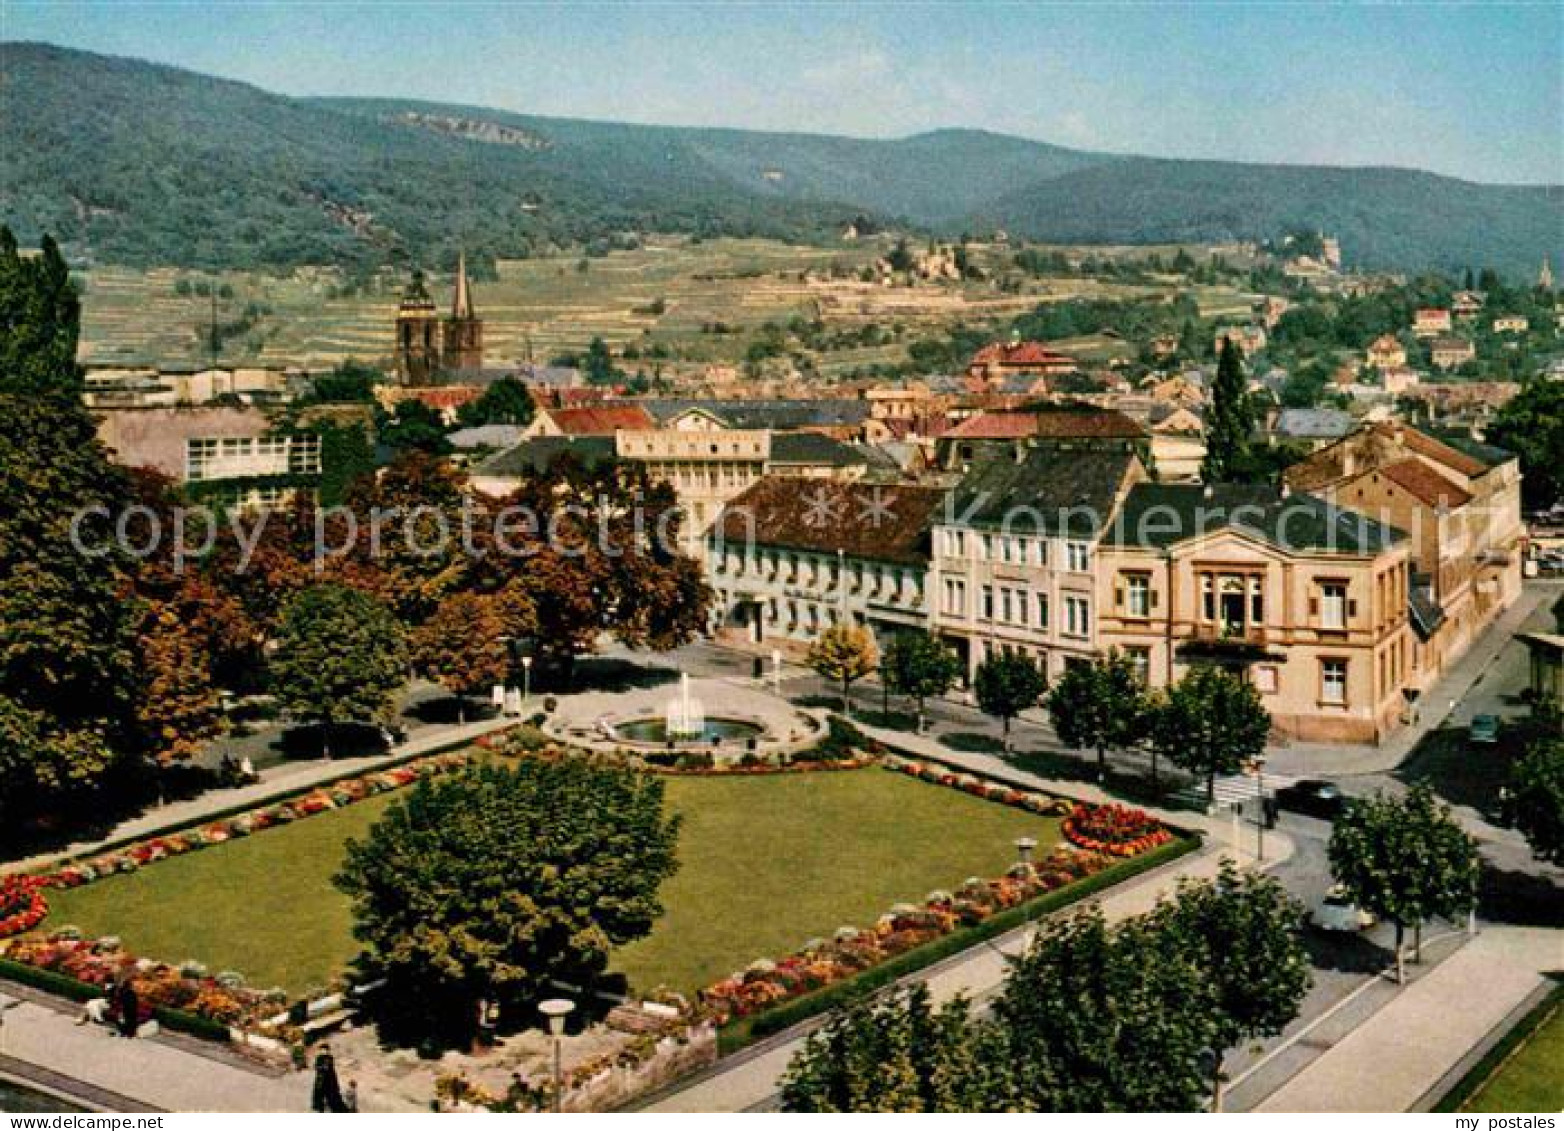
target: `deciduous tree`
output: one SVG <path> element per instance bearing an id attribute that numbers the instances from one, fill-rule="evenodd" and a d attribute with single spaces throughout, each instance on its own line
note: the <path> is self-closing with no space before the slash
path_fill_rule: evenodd
<path id="1" fill-rule="evenodd" d="M 323 752 L 329 756 L 330 727 L 346 721 L 370 721 L 383 717 L 390 708 L 394 692 L 401 687 L 407 675 L 403 629 L 387 608 L 368 594 L 334 584 L 321 584 L 302 591 L 285 609 L 270 666 L 272 688 L 281 706 L 298 720 L 321 724 Z"/>
<path id="2" fill-rule="evenodd" d="M 1297 1016 L 1312 981 L 1309 956 L 1301 941 L 1303 909 L 1274 877 L 1263 873 L 1239 870 L 1231 860 L 1223 860 L 1216 878 L 1204 881 L 1182 880 L 1173 899 L 1159 904 L 1151 916 L 1169 950 L 1184 950 L 1197 967 L 1207 972 L 1214 992 L 1215 1049 L 1222 1055 L 1245 1041 L 1277 1035 Z M 1215 1059 L 1214 1106 L 1220 1108 L 1220 1054 Z"/>
<path id="3" fill-rule="evenodd" d="M 415 670 L 442 685 L 458 698 L 460 721 L 465 722 L 466 699 L 504 681 L 509 668 L 506 622 L 497 598 L 470 593 L 457 593 L 443 601 L 432 617 L 410 634 L 410 657 Z"/>
<path id="4" fill-rule="evenodd" d="M 1214 783 L 1216 775 L 1234 773 L 1263 752 L 1272 722 L 1256 689 L 1242 677 L 1216 666 L 1197 666 L 1167 689 L 1150 718 L 1150 740 L 1157 752 L 1179 766 L 1206 779 L 1208 805 L 1214 803 Z"/>
<path id="5" fill-rule="evenodd" d="M 1063 742 L 1076 749 L 1094 749 L 1097 754 L 1099 783 L 1106 779 L 1106 750 L 1127 750 L 1146 739 L 1150 721 L 1150 697 L 1128 656 L 1116 649 L 1093 657 L 1089 662 L 1068 665 L 1045 699 L 1055 731 Z"/>
<path id="6" fill-rule="evenodd" d="M 1535 741 L 1511 766 L 1504 815 L 1525 837 L 1536 858 L 1564 866 L 1564 740 L 1554 738 Z"/>
<path id="7" fill-rule="evenodd" d="M 888 689 L 896 694 L 911 697 L 915 702 L 918 732 L 924 731 L 925 699 L 943 695 L 954 685 L 961 673 L 961 660 L 950 647 L 928 632 L 912 631 L 894 636 L 886 648 L 882 660 L 882 676 Z"/>
<path id="8" fill-rule="evenodd" d="M 481 396 L 458 409 L 458 421 L 464 428 L 494 424 L 523 426 L 531 422 L 535 413 L 535 404 L 526 386 L 516 378 L 507 376 L 490 384 Z"/>
<path id="9" fill-rule="evenodd" d="M 1046 675 L 1030 657 L 1021 654 L 1000 652 L 992 654 L 979 664 L 974 674 L 973 687 L 980 710 L 1002 721 L 1004 749 L 1008 751 L 1011 745 L 1011 723 L 1021 712 L 1037 705 L 1047 689 Z"/>
<path id="10" fill-rule="evenodd" d="M 1098 907 L 1084 912 L 1042 920 L 1029 950 L 1013 963 L 993 1012 L 1007 1039 L 1015 1101 L 1021 1110 L 1114 1112 L 1197 1111 L 1206 1097 L 1209 1056 L 1219 1041 L 1215 989 L 1208 971 L 1194 961 L 1187 950 L 1165 947 L 1156 923 L 1141 917 L 1110 929 Z"/>
<path id="11" fill-rule="evenodd" d="M 458 1042 L 473 1033 L 479 1001 L 496 1002 L 512 1021 L 522 1017 L 553 980 L 591 987 L 604 972 L 614 948 L 646 935 L 661 912 L 658 888 L 676 870 L 677 817 L 664 814 L 663 782 L 656 777 L 578 758 L 551 760 L 527 758 L 512 766 L 478 765 L 459 771 L 451 778 L 422 781 L 406 799 L 394 803 L 363 841 L 350 842 L 337 885 L 353 899 L 355 935 L 365 946 L 360 962 L 366 974 L 389 981 L 375 1000 L 383 1033 L 396 1039 Z"/>
<path id="12" fill-rule="evenodd" d="M 1437 915 L 1451 920 L 1466 916 L 1475 906 L 1480 864 L 1474 841 L 1425 785 L 1414 786 L 1402 799 L 1381 794 L 1351 801 L 1334 824 L 1327 852 L 1334 876 L 1357 905 L 1396 924 L 1396 970 L 1401 980 L 1404 932 L 1411 925 L 1417 933 L 1415 960 L 1420 959 L 1421 925 Z"/>
<path id="13" fill-rule="evenodd" d="M 850 715 L 850 684 L 874 672 L 878 661 L 878 653 L 872 636 L 867 628 L 849 623 L 840 623 L 827 627 L 810 646 L 805 660 L 817 674 L 841 687 L 843 713 Z"/>

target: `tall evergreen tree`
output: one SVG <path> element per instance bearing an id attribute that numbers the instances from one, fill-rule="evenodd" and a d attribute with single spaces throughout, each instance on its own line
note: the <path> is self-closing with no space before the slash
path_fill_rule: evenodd
<path id="1" fill-rule="evenodd" d="M 1208 483 L 1232 481 L 1244 474 L 1248 466 L 1255 420 L 1253 407 L 1247 390 L 1241 352 L 1231 337 L 1224 337 L 1206 423 L 1206 453 L 1202 466 L 1202 478 Z"/>

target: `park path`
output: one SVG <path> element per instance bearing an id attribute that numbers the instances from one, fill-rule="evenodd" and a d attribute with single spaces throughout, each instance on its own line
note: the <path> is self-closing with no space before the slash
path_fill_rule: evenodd
<path id="1" fill-rule="evenodd" d="M 772 1103 L 789 1061 L 803 1046 L 809 1034 L 824 1018 L 798 1026 L 719 1063 L 714 1069 L 652 1102 L 641 1110 L 671 1112 L 740 1111 Z M 1183 878 L 1202 879 L 1214 876 L 1227 846 L 1232 823 L 1185 812 L 1162 814 L 1187 827 L 1199 827 L 1210 835 L 1210 847 L 1113 888 L 1094 900 L 1113 923 L 1148 911 Z M 913 975 L 908 981 L 927 983 L 935 1001 L 946 1001 L 959 993 L 978 1000 L 997 992 L 1008 969 L 1007 957 L 1024 952 L 1034 929 L 1028 925 L 962 952 Z M 1089 800 L 1108 799 L 1097 787 L 1078 782 L 1055 782 L 1015 768 L 996 755 L 952 751 L 928 737 L 860 725 L 863 732 L 912 755 L 922 755 L 1034 789 L 1059 792 Z M 1266 867 L 1288 859 L 1294 846 L 1286 834 L 1276 831 L 1266 837 Z M 1251 842 L 1240 846 L 1239 859 L 1254 861 Z"/>
<path id="2" fill-rule="evenodd" d="M 1489 924 L 1471 941 L 1429 973 L 1401 989 L 1390 1002 L 1266 1098 L 1254 1109 L 1261 1112 L 1409 1111 L 1440 1098 L 1434 1094 L 1454 1066 L 1507 1023 L 1511 1014 L 1547 982 L 1546 973 L 1564 967 L 1564 931 Z"/>
<path id="3" fill-rule="evenodd" d="M 514 718 L 496 717 L 462 725 L 432 727 L 385 753 L 360 757 L 315 760 L 304 764 L 281 764 L 261 771 L 257 782 L 239 787 L 208 790 L 197 797 L 156 807 L 119 824 L 109 834 L 96 840 L 73 843 L 61 849 L 5 863 L 0 870 L 21 871 L 96 851 L 104 846 L 182 826 L 220 812 L 261 804 L 278 796 L 305 791 L 318 784 L 349 775 L 368 772 L 386 764 L 422 754 L 463 745 L 488 733 L 515 725 Z"/>
<path id="4" fill-rule="evenodd" d="M 96 1025 L 76 1026 L 71 1015 L 56 1005 L 24 999 L 14 1004 L 0 996 L 0 1008 L 6 1008 L 0 1026 L 0 1070 L 8 1058 L 24 1063 L 12 1065 L 18 1078 L 29 1079 L 28 1066 L 46 1066 L 50 1073 L 69 1078 L 62 1088 L 73 1095 L 80 1091 L 97 1105 L 118 1110 L 115 1100 L 126 1096 L 140 1105 L 166 1111 L 300 1112 L 309 1110 L 311 1074 L 296 1072 L 279 1077 L 201 1056 L 160 1038 L 125 1040 Z M 75 1087 L 77 1081 L 91 1086 L 84 1091 Z M 112 1093 L 112 1098 L 93 1093 Z"/>

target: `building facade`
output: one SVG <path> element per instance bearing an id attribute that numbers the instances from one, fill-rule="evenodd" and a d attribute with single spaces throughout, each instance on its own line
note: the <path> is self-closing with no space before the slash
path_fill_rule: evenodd
<path id="1" fill-rule="evenodd" d="M 927 629 L 930 615 L 927 591 L 929 532 L 945 494 L 933 488 L 820 480 L 805 486 L 787 477 L 767 476 L 730 501 L 708 535 L 705 549 L 706 573 L 716 594 L 711 629 L 718 640 L 797 655 L 832 624 L 851 623 L 868 627 L 882 647 L 895 633 Z"/>
<path id="2" fill-rule="evenodd" d="M 1414 659 L 1408 612 L 1409 564 L 1405 538 L 1390 526 L 1354 515 L 1307 495 L 1282 496 L 1267 488 L 1140 483 L 1133 488 L 1100 545 L 1096 595 L 1099 647 L 1124 651 L 1150 686 L 1166 686 L 1196 665 L 1215 664 L 1243 672 L 1259 692 L 1278 732 L 1309 741 L 1378 742 L 1402 723 L 1410 704 L 1403 692 Z"/>

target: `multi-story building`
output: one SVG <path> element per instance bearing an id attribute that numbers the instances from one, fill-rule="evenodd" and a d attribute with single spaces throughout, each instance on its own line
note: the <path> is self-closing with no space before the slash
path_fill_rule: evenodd
<path id="1" fill-rule="evenodd" d="M 1365 354 L 1365 364 L 1369 367 L 1383 371 L 1404 367 L 1407 363 L 1406 349 L 1396 337 L 1388 333 L 1374 340 L 1367 348 Z"/>
<path id="2" fill-rule="evenodd" d="M 1445 442 L 1400 423 L 1386 422 L 1366 426 L 1286 470 L 1287 484 L 1406 531 L 1413 575 L 1411 603 L 1419 644 L 1414 683 L 1426 685 L 1466 650 L 1479 631 L 1519 596 L 1525 531 L 1521 513 L 1519 464 L 1511 453 L 1470 441 Z"/>
<path id="3" fill-rule="evenodd" d="M 725 506 L 706 541 L 707 576 L 716 593 L 712 629 L 720 640 L 796 652 L 805 648 L 826 628 L 843 621 L 868 626 L 882 644 L 895 633 L 927 628 L 930 619 L 927 595 L 929 532 L 945 494 L 938 489 L 904 485 L 893 486 L 821 480 L 803 486 L 792 478 L 769 476 L 753 484 Z"/>
<path id="4" fill-rule="evenodd" d="M 1097 611 L 1095 645 L 1127 654 L 1150 686 L 1175 682 L 1193 665 L 1216 664 L 1243 671 L 1260 693 L 1278 731 L 1300 739 L 1376 743 L 1397 726 L 1409 710 L 1404 688 L 1415 663 L 1415 641 L 1409 618 L 1410 567 L 1407 540 L 1400 530 L 1306 495 L 1282 496 L 1271 488 L 1142 483 L 1131 486 L 1113 521 L 1098 539 L 1093 605 Z"/>
<path id="5" fill-rule="evenodd" d="M 1431 343 L 1430 356 L 1433 366 L 1442 369 L 1452 369 L 1475 359 L 1476 353 L 1475 347 L 1471 341 L 1457 337 L 1438 337 Z"/>
<path id="6" fill-rule="evenodd" d="M 1418 337 L 1429 337 L 1449 333 L 1452 327 L 1452 312 L 1446 308 L 1420 308 L 1414 312 L 1413 327 L 1414 335 Z"/>
<path id="7" fill-rule="evenodd" d="M 636 429 L 616 431 L 610 435 L 535 436 L 482 462 L 474 471 L 471 482 L 474 489 L 500 497 L 518 488 L 522 474 L 538 469 L 568 452 L 581 461 L 620 460 L 644 464 L 651 479 L 673 485 L 685 513 L 682 549 L 699 558 L 706 534 L 724 505 L 767 474 L 791 478 L 857 480 L 868 472 L 871 457 L 865 450 L 818 433 L 738 429 L 681 431 Z"/>
<path id="8" fill-rule="evenodd" d="M 272 419 L 258 409 L 217 406 L 103 411 L 99 415 L 99 437 L 117 461 L 127 466 L 151 468 L 180 483 L 191 485 L 191 493 L 204 500 L 240 508 L 266 507 L 284 504 L 300 490 L 314 490 L 321 471 L 321 442 L 319 434 L 306 428 L 279 430 Z"/>
<path id="9" fill-rule="evenodd" d="M 969 673 L 995 651 L 1014 651 L 1034 657 L 1051 676 L 1058 673 L 1068 661 L 1090 656 L 1096 647 L 1096 543 L 1129 487 L 1150 477 L 1130 446 L 1111 448 L 1057 442 L 982 463 L 958 487 L 935 524 L 929 586 L 935 632 L 962 654 Z"/>

